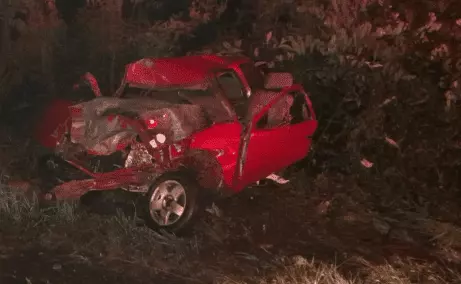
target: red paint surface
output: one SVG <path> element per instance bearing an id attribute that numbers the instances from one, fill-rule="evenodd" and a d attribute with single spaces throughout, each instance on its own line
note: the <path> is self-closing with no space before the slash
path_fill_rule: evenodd
<path id="1" fill-rule="evenodd" d="M 146 173 L 159 170 L 152 167 L 146 168 L 137 168 L 120 169 L 107 173 L 100 173 L 94 174 L 94 179 L 88 179 L 68 182 L 58 185 L 52 190 L 57 200 L 77 199 L 90 190 L 112 190 L 129 185 L 142 185 L 146 183 L 148 179 L 148 175 Z"/>
<path id="2" fill-rule="evenodd" d="M 250 61 L 250 59 L 245 57 L 227 57 L 212 55 L 200 55 L 196 56 L 175 57 L 167 58 L 147 58 L 128 64 L 126 69 L 125 82 L 129 84 L 148 86 L 154 86 L 158 88 L 176 86 L 185 86 L 202 85 L 206 83 L 211 72 L 215 70 L 224 69 L 231 69 L 238 68 L 238 64 Z"/>
<path id="3" fill-rule="evenodd" d="M 253 183 L 266 177 L 272 173 L 280 170 L 302 159 L 308 154 L 312 141 L 310 137 L 317 125 L 317 121 L 307 121 L 296 125 L 291 125 L 270 129 L 256 129 L 252 131 L 247 154 L 247 158 L 244 165 L 242 176 L 235 189 L 239 190 Z"/>
<path id="4" fill-rule="evenodd" d="M 227 187 L 231 188 L 235 171 L 240 143 L 240 138 L 242 127 L 240 123 L 236 122 L 228 123 L 216 124 L 210 128 L 200 132 L 192 136 L 192 140 L 190 146 L 189 146 L 191 150 L 201 149 L 215 152 L 219 149 L 222 153 L 217 159 L 222 169 L 224 182 Z"/>
<path id="5" fill-rule="evenodd" d="M 85 80 L 89 83 L 92 90 L 96 97 L 101 97 L 102 95 L 97 81 L 93 74 L 92 74 L 88 72 L 83 76 Z"/>
<path id="6" fill-rule="evenodd" d="M 247 186 L 266 177 L 272 173 L 280 170 L 304 158 L 308 153 L 310 149 L 312 141 L 312 137 L 319 123 L 315 120 L 315 115 L 311 103 L 306 93 L 306 102 L 312 115 L 312 119 L 293 125 L 288 125 L 271 129 L 259 129 L 252 127 L 249 144 L 242 175 L 238 180 L 234 181 L 234 176 L 239 156 L 239 149 L 241 141 L 242 128 L 241 124 L 237 122 L 222 124 L 217 124 L 208 129 L 195 134 L 190 145 L 191 149 L 202 149 L 214 152 L 220 149 L 223 153 L 217 159 L 222 168 L 224 181 L 225 185 L 237 193 Z M 288 95 L 288 92 L 295 91 L 299 91 L 305 93 L 301 86 L 296 85 L 285 89 L 257 114 L 253 118 L 252 123 L 253 125 L 280 99 Z"/>
<path id="7" fill-rule="evenodd" d="M 258 113 L 253 117 L 252 122 L 251 133 L 246 157 L 243 169 L 242 176 L 237 178 L 233 187 L 234 191 L 238 191 L 251 184 L 266 177 L 272 173 L 280 170 L 304 158 L 309 152 L 312 141 L 312 136 L 317 128 L 318 123 L 315 119 L 315 115 L 309 98 L 300 85 L 294 85 L 284 89 Z M 287 125 L 270 129 L 257 129 L 256 124 L 269 110 L 278 101 L 292 91 L 298 91 L 304 93 L 307 104 L 311 113 L 311 119 L 302 122 L 295 125 Z"/>
<path id="8" fill-rule="evenodd" d="M 312 142 L 311 137 L 317 128 L 317 124 L 311 102 L 306 94 L 306 101 L 312 115 L 311 119 L 295 125 L 288 125 L 270 129 L 259 129 L 255 128 L 256 123 L 275 103 L 289 92 L 294 91 L 305 93 L 301 85 L 294 85 L 284 89 L 267 105 L 257 114 L 253 117 L 250 138 L 241 176 L 235 175 L 240 153 L 242 131 L 243 127 L 239 121 L 216 124 L 209 128 L 194 134 L 190 137 L 176 143 L 178 147 L 174 145 L 165 144 L 155 149 L 151 147 L 149 143 L 155 136 L 148 129 L 155 128 L 156 123 L 143 120 L 134 120 L 122 117 L 123 124 L 136 130 L 142 142 L 158 163 L 148 168 L 130 168 L 102 174 L 88 172 L 94 179 L 82 181 L 75 181 L 64 184 L 56 188 L 55 192 L 59 199 L 80 195 L 92 188 L 103 190 L 114 189 L 122 186 L 136 184 L 144 184 L 147 173 L 168 171 L 177 167 L 182 155 L 192 150 L 206 150 L 215 155 L 222 169 L 224 184 L 235 193 L 249 185 L 304 158 L 308 153 Z M 245 88 L 249 88 L 248 84 L 239 68 L 240 64 L 248 62 L 249 58 L 241 57 L 232 58 L 211 55 L 207 56 L 194 56 L 174 58 L 145 59 L 128 65 L 125 79 L 127 83 L 143 85 L 152 85 L 160 87 L 183 86 L 203 83 L 214 69 L 233 69 L 241 78 Z M 35 132 L 38 141 L 46 147 L 53 148 L 67 129 L 71 128 L 70 111 L 71 102 L 63 100 L 55 100 L 49 105 L 38 125 Z M 81 110 L 75 107 L 71 109 L 73 115 L 79 116 Z M 87 170 L 72 162 L 78 168 L 83 171 Z M 119 149 L 124 148 L 128 145 L 122 144 Z M 108 117 L 109 122 L 113 117 Z"/>

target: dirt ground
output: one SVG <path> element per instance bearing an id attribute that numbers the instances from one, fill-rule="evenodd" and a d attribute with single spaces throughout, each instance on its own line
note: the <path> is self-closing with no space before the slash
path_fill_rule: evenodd
<path id="1" fill-rule="evenodd" d="M 158 277 L 153 278 L 149 276 L 143 279 L 142 274 L 138 277 L 129 275 L 123 271 L 111 269 L 98 262 L 98 260 L 92 260 L 76 255 L 71 255 L 61 252 L 35 246 L 28 248 L 22 248 L 23 244 L 15 244 L 12 240 L 4 242 L 3 246 L 9 246 L 2 249 L 0 264 L 1 269 L 0 278 L 0 283 L 185 283 L 185 282 L 171 275 L 158 275 Z M 16 247 L 11 250 L 11 246 Z"/>
<path id="2" fill-rule="evenodd" d="M 459 283 L 461 267 L 458 230 L 456 226 L 429 220 L 414 212 L 399 212 L 377 213 L 366 199 L 366 194 L 361 192 L 359 201 L 356 195 L 358 189 L 350 187 L 354 180 L 342 177 L 328 177 L 328 184 L 323 177 L 317 177 L 314 181 L 303 186 L 302 183 L 285 186 L 271 186 L 249 189 L 236 197 L 218 202 L 211 213 L 207 213 L 197 225 L 193 235 L 185 238 L 156 241 L 143 227 L 126 232 L 125 225 L 118 226 L 122 221 L 109 222 L 116 210 L 103 201 L 98 206 L 106 214 L 101 216 L 94 213 L 79 213 L 66 222 L 47 221 L 49 225 L 24 223 L 20 226 L 2 224 L 0 254 L 0 283 L 282 283 L 310 283 L 319 277 L 319 265 L 328 267 L 349 281 L 344 283 Z M 308 269 L 301 278 L 293 278 L 294 273 L 289 267 Z M 338 280 L 325 279 L 317 283 L 339 283 Z"/>

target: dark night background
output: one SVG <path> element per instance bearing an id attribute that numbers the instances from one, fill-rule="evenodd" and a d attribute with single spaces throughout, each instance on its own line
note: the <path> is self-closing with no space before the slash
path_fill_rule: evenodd
<path id="1" fill-rule="evenodd" d="M 328 283 L 461 283 L 460 179 L 461 143 L 459 102 L 461 98 L 461 2 L 457 0 L 394 1 L 390 0 L 183 0 L 133 1 L 31 0 L 0 2 L 0 283 Z M 53 99 L 70 96 L 74 85 L 87 70 L 96 76 L 105 95 L 109 95 L 119 85 L 125 64 L 144 57 L 176 56 L 203 53 L 236 54 L 249 56 L 255 61 L 266 61 L 270 69 L 291 72 L 310 94 L 319 122 L 311 153 L 303 163 L 290 171 L 292 183 L 283 187 L 269 186 L 249 189 L 238 196 L 216 203 L 219 213 L 205 215 L 190 239 L 159 235 L 135 224 L 130 215 L 112 212 L 116 206 L 132 208 L 125 197 L 99 205 L 106 214 L 92 214 L 75 205 L 63 204 L 50 208 L 41 208 L 33 201 L 17 197 L 9 188 L 22 188 L 34 185 L 37 158 L 31 133 L 42 109 Z"/>

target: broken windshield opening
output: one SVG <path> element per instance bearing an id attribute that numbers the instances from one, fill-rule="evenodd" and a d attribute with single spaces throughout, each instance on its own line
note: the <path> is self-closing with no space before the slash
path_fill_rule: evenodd
<path id="1" fill-rule="evenodd" d="M 224 107 L 221 102 L 216 96 L 211 89 L 202 90 L 182 89 L 164 89 L 160 90 L 156 89 L 148 89 L 137 87 L 127 86 L 120 97 L 123 99 L 137 99 L 146 98 L 173 104 L 180 104 L 182 105 L 187 104 L 198 105 L 202 107 L 204 111 L 208 114 L 210 119 L 215 122 L 227 122 L 233 120 L 233 114 Z"/>
<path id="2" fill-rule="evenodd" d="M 244 87 L 240 80 L 234 71 L 227 71 L 227 70 L 217 74 L 217 80 L 220 87 L 222 91 L 233 107 L 239 119 L 243 118 L 246 114 L 247 108 L 247 98 L 244 91 Z"/>
<path id="3" fill-rule="evenodd" d="M 260 90 L 264 89 L 265 79 L 265 77 L 262 71 L 252 63 L 244 63 L 240 65 L 240 67 L 251 89 L 252 93 L 256 91 L 256 90 Z"/>
<path id="4" fill-rule="evenodd" d="M 142 88 L 129 86 L 124 91 L 121 97 L 133 99 L 134 98 L 148 98 L 167 102 L 177 104 L 190 103 L 191 99 L 197 98 L 198 99 L 214 99 L 213 95 L 209 89 L 205 90 L 198 90 L 176 89 L 169 89 L 165 90 L 149 89 Z"/>
<path id="5" fill-rule="evenodd" d="M 243 85 L 240 80 L 237 76 L 233 71 L 227 71 L 229 72 L 224 72 L 219 74 L 217 78 L 218 81 L 226 96 L 229 100 L 237 100 L 245 98 Z"/>

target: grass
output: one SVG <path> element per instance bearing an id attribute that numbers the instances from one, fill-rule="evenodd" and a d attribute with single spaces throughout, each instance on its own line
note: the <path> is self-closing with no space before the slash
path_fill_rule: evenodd
<path id="1" fill-rule="evenodd" d="M 158 233 L 139 225 L 136 218 L 119 210 L 116 214 L 108 215 L 92 214 L 80 207 L 78 203 L 61 202 L 49 207 L 41 207 L 36 196 L 27 191 L 28 185 L 21 182 L 7 186 L 0 182 L 0 277 L 10 271 L 2 270 L 2 254 L 7 263 L 15 263 L 16 255 L 27 255 L 38 250 L 50 259 L 62 259 L 64 266 L 81 264 L 80 271 L 97 270 L 97 275 L 112 275 L 120 273 L 133 283 L 146 283 L 158 275 L 165 275 L 182 283 L 257 283 L 261 284 L 278 283 L 284 284 L 311 283 L 339 284 L 346 283 L 366 284 L 371 283 L 461 283 L 461 229 L 457 224 L 431 216 L 426 209 L 402 210 L 411 207 L 396 200 L 388 210 L 376 210 L 392 199 L 392 193 L 380 189 L 380 198 L 375 198 L 369 189 L 357 183 L 354 177 L 328 173 L 323 173 L 310 180 L 299 174 L 292 184 L 279 188 L 264 188 L 247 190 L 238 196 L 217 204 L 218 216 L 208 213 L 198 225 L 192 237 L 181 238 L 163 233 Z M 61 280 L 41 266 L 36 273 L 28 266 L 36 261 L 21 258 L 19 262 L 31 283 L 38 277 L 44 277 L 52 283 L 81 283 L 80 279 Z M 8 160 L 9 176 L 13 178 L 14 168 L 22 168 L 33 160 L 27 158 L 28 149 L 23 148 L 16 152 L 5 150 L 0 153 L 0 160 Z"/>
<path id="2" fill-rule="evenodd" d="M 45 251 L 55 252 L 101 263 L 109 271 L 122 270 L 135 279 L 152 277 L 157 274 L 171 275 L 185 283 L 262 283 L 327 283 L 455 283 L 461 280 L 458 268 L 459 228 L 454 225 L 407 213 L 398 225 L 405 229 L 415 243 L 407 246 L 426 251 L 417 258 L 410 253 L 399 253 L 398 249 L 386 255 L 375 241 L 370 245 L 354 244 L 362 247 L 358 251 L 350 238 L 361 236 L 356 227 L 364 226 L 373 231 L 373 221 L 368 224 L 363 220 L 372 220 L 371 216 L 362 217 L 357 225 L 350 216 L 351 209 L 360 205 L 344 199 L 346 195 L 333 196 L 331 204 L 349 204 L 348 208 L 329 208 L 330 213 L 322 213 L 315 216 L 314 220 L 301 220 L 313 229 L 312 236 L 306 234 L 298 237 L 308 240 L 286 238 L 286 244 L 316 242 L 335 251 L 338 257 L 325 252 L 306 249 L 305 245 L 298 245 L 296 254 L 283 243 L 278 244 L 283 248 L 278 252 L 272 251 L 270 245 L 266 250 L 258 239 L 258 228 L 239 221 L 247 208 L 255 208 L 254 204 L 245 205 L 240 198 L 247 199 L 250 193 L 253 199 L 265 201 L 273 200 L 275 215 L 279 203 L 292 201 L 289 194 L 285 200 L 275 201 L 273 194 L 252 192 L 219 205 L 225 213 L 222 217 L 208 216 L 199 224 L 193 237 L 182 239 L 172 235 L 155 232 L 137 224 L 136 219 L 119 212 L 111 217 L 87 213 L 75 203 L 59 203 L 51 207 L 41 208 L 36 197 L 32 195 L 27 196 L 4 185 L 0 191 L 0 226 L 3 246 L 11 246 L 15 250 L 27 249 L 39 248 Z M 291 210 L 316 208 L 315 204 L 326 204 L 319 198 L 313 197 Z M 243 217 L 260 223 L 261 214 Z M 420 245 L 419 235 L 423 235 L 429 243 Z M 364 215 L 366 211 L 355 208 L 354 213 Z M 385 260 L 378 261 L 372 256 L 385 256 Z M 347 225 L 352 232 L 345 233 L 341 231 Z M 332 212 L 336 215 L 335 222 L 330 221 Z M 241 204 L 239 210 L 229 210 Z M 264 213 L 262 208 L 255 207 L 260 213 Z M 322 232 L 333 225 L 333 230 Z M 383 221 L 391 219 L 380 216 Z M 103 269 L 100 273 L 111 273 Z M 295 196 L 300 199 L 299 190 Z M 240 244 L 238 249 L 234 244 Z M 268 222 L 267 227 L 273 226 Z"/>
<path id="3" fill-rule="evenodd" d="M 274 283 L 287 284 L 315 284 L 319 283 L 332 284 L 350 284 L 357 283 L 355 280 L 346 278 L 338 271 L 337 267 L 331 265 L 319 264 L 314 261 L 305 262 L 305 264 L 289 265 L 286 266 L 271 275 L 254 281 L 261 284 L 270 284 Z M 243 282 L 225 277 L 220 283 L 225 284 L 242 284 L 248 282 Z"/>

